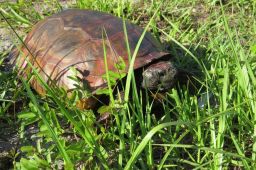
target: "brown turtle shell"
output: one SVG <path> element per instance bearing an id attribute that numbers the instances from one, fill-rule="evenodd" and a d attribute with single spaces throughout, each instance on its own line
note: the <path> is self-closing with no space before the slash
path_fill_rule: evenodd
<path id="1" fill-rule="evenodd" d="M 22 63 L 22 68 L 26 67 L 27 62 L 23 60 L 27 57 L 33 63 L 36 68 L 39 68 L 39 72 L 44 80 L 49 83 L 52 82 L 56 83 L 58 86 L 63 87 L 68 90 L 75 88 L 74 84 L 78 83 L 71 79 L 70 76 L 74 76 L 74 70 L 69 68 L 74 68 L 78 70 L 78 74 L 76 74 L 80 79 L 87 82 L 90 91 L 94 91 L 98 88 L 107 84 L 101 75 L 105 74 L 104 53 L 103 46 L 105 44 L 108 68 L 109 70 L 116 71 L 115 64 L 119 59 L 117 58 L 122 57 L 126 64 L 126 72 L 128 68 L 129 63 L 125 37 L 123 29 L 123 21 L 122 19 L 106 13 L 89 10 L 69 9 L 46 18 L 35 25 L 25 39 L 26 48 L 24 45 L 22 48 L 19 62 Z M 163 50 L 161 46 L 157 41 L 150 33 L 147 33 L 141 45 L 135 61 L 134 68 L 135 69 L 142 67 L 159 58 L 167 54 Z M 134 51 L 137 43 L 143 31 L 141 28 L 131 23 L 126 21 L 126 25 L 131 55 Z M 45 93 L 39 82 L 35 80 L 32 82 L 32 86 L 41 94 Z M 102 33 L 105 30 L 107 37 L 104 44 L 103 43 Z"/>

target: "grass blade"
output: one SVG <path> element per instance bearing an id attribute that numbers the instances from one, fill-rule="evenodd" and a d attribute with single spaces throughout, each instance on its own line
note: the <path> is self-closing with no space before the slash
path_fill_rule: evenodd
<path id="1" fill-rule="evenodd" d="M 189 123 L 187 122 L 178 121 L 176 122 L 171 122 L 160 124 L 155 127 L 147 133 L 147 135 L 143 138 L 141 142 L 136 149 L 129 160 L 128 161 L 124 169 L 127 170 L 131 169 L 133 165 L 136 161 L 138 157 L 143 150 L 146 146 L 153 136 L 154 135 L 160 130 L 167 127 L 176 125 L 174 126 L 186 125 Z"/>
<path id="2" fill-rule="evenodd" d="M 47 119 L 43 113 L 43 112 L 40 107 L 37 101 L 28 84 L 24 79 L 21 79 L 23 84 L 26 88 L 28 94 L 35 107 L 37 108 L 37 112 L 42 119 L 44 123 L 47 127 L 52 136 L 53 140 L 56 142 L 57 146 L 65 161 L 66 168 L 69 169 L 73 169 L 73 165 L 71 161 L 64 148 L 59 140 L 58 136 L 57 136 L 47 120 Z"/>

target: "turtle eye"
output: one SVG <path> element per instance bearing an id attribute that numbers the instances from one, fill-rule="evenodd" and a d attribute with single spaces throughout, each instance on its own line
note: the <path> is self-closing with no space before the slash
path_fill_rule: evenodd
<path id="1" fill-rule="evenodd" d="M 159 73 L 159 76 L 162 77 L 165 75 L 165 72 L 161 70 Z"/>

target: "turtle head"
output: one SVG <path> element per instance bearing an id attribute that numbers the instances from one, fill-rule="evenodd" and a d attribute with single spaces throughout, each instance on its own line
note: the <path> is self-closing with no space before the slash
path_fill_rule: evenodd
<path id="1" fill-rule="evenodd" d="M 166 90 L 172 87 L 175 82 L 175 79 L 177 74 L 177 70 L 170 61 L 160 61 L 158 62 L 153 64 L 149 66 L 143 71 L 142 76 L 143 80 L 142 81 L 142 87 L 146 89 L 153 90 Z"/>

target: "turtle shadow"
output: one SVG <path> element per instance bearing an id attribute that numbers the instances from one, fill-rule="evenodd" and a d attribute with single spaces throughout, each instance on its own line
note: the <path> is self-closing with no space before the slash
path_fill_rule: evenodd
<path id="1" fill-rule="evenodd" d="M 207 62 L 207 56 L 209 52 L 209 51 L 206 47 L 202 46 L 194 45 L 195 44 L 179 46 L 178 44 L 172 41 L 169 42 L 165 42 L 165 47 L 167 51 L 171 54 L 173 63 L 177 68 L 178 70 L 177 81 L 176 85 L 181 86 L 185 85 L 187 86 L 190 93 L 191 94 L 195 94 L 202 85 L 202 84 L 199 82 L 204 80 L 204 76 L 205 74 L 203 69 L 207 69 L 208 71 L 210 68 L 210 64 L 208 60 Z"/>

